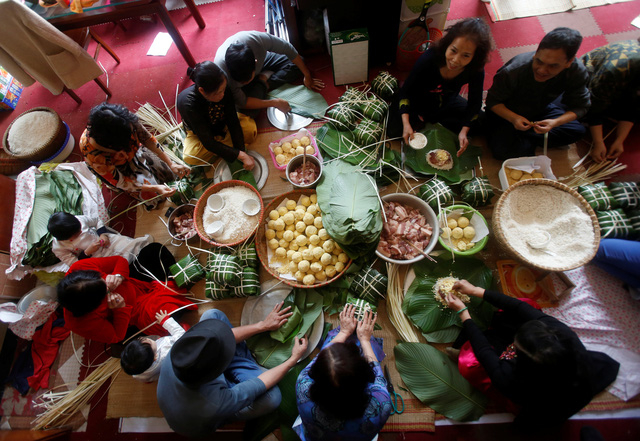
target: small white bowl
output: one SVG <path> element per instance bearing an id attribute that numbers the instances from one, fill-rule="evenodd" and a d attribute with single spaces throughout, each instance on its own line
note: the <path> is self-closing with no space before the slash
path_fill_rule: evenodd
<path id="1" fill-rule="evenodd" d="M 223 197 L 217 194 L 212 194 L 207 200 L 207 207 L 213 212 L 217 212 L 221 210 L 224 206 L 225 204 Z"/>
<path id="2" fill-rule="evenodd" d="M 427 145 L 427 140 L 426 136 L 422 133 L 418 132 L 414 132 L 413 136 L 409 141 L 409 146 L 415 150 L 419 150 L 424 149 Z"/>
<path id="3" fill-rule="evenodd" d="M 219 233 L 223 230 L 224 226 L 223 222 L 221 221 L 215 221 L 206 227 L 205 232 L 210 235 L 214 235 Z"/>
<path id="4" fill-rule="evenodd" d="M 259 213 L 260 211 L 260 204 L 257 200 L 253 199 L 248 199 L 243 202 L 242 210 L 245 214 L 249 216 L 253 216 Z"/>

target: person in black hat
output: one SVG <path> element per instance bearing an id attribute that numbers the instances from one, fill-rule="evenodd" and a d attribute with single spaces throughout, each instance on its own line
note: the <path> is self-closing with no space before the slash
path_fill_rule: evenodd
<path id="1" fill-rule="evenodd" d="M 179 434 L 193 437 L 210 435 L 222 424 L 232 421 L 248 420 L 270 413 L 280 405 L 281 397 L 277 384 L 298 361 L 307 348 L 307 338 L 296 338 L 291 357 L 279 366 L 268 370 L 258 365 L 243 341 L 257 333 L 279 329 L 292 314 L 289 308 L 281 309 L 283 304 L 279 302 L 264 320 L 255 324 L 233 328 L 225 314 L 219 310 L 213 309 L 205 312 L 198 323 L 183 335 L 173 346 L 169 355 L 163 362 L 157 388 L 158 403 L 170 427 Z"/>

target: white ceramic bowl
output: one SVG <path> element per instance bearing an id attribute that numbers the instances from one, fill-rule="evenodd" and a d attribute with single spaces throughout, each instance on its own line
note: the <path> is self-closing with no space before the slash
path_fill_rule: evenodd
<path id="1" fill-rule="evenodd" d="M 224 200 L 221 195 L 215 194 L 213 194 L 207 198 L 207 206 L 211 211 L 216 212 L 220 211 L 224 206 Z"/>
<path id="2" fill-rule="evenodd" d="M 298 155 L 291 159 L 287 165 L 286 170 L 286 176 L 290 183 L 296 188 L 313 188 L 318 182 L 322 174 L 323 167 L 322 166 L 322 162 L 316 157 L 312 155 L 306 155 L 306 161 L 311 162 L 317 165 L 319 169 L 318 175 L 314 181 L 310 183 L 306 184 L 296 184 L 291 180 L 290 175 L 293 171 L 303 163 L 303 155 Z"/>
<path id="3" fill-rule="evenodd" d="M 245 214 L 249 216 L 253 216 L 259 213 L 261 208 L 260 204 L 257 200 L 253 199 L 248 199 L 244 201 L 242 209 Z"/>
<path id="4" fill-rule="evenodd" d="M 432 228 L 432 235 L 429 243 L 423 251 L 427 254 L 432 251 L 438 242 L 439 232 L 439 228 L 436 215 L 432 208 L 424 201 L 416 196 L 405 193 L 395 193 L 382 196 L 382 200 L 386 202 L 398 202 L 419 210 L 421 214 L 425 217 L 428 223 Z M 403 265 L 415 263 L 425 258 L 425 255 L 419 254 L 414 258 L 405 260 L 393 259 L 384 255 L 377 250 L 375 255 L 388 262 Z"/>
<path id="5" fill-rule="evenodd" d="M 427 145 L 427 139 L 425 135 L 423 133 L 419 132 L 415 132 L 412 137 L 409 141 L 409 146 L 415 150 L 419 150 L 424 149 Z"/>

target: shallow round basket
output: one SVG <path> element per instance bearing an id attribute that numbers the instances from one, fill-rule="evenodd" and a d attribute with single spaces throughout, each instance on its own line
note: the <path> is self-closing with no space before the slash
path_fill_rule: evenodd
<path id="1" fill-rule="evenodd" d="M 425 217 L 428 223 L 432 228 L 432 235 L 428 245 L 423 251 L 426 254 L 432 251 L 437 243 L 436 237 L 439 237 L 439 228 L 436 215 L 432 208 L 424 201 L 416 196 L 405 193 L 393 193 L 381 197 L 382 201 L 389 202 L 398 202 L 419 210 L 421 214 Z M 376 249 L 376 255 L 387 262 L 402 265 L 412 264 L 425 258 L 424 254 L 418 254 L 415 258 L 403 260 L 395 259 L 385 256 Z"/>
<path id="2" fill-rule="evenodd" d="M 264 204 L 262 198 L 257 190 L 252 186 L 244 181 L 236 180 L 228 180 L 210 186 L 201 196 L 197 202 L 194 215 L 196 230 L 201 239 L 207 243 L 215 246 L 222 247 L 235 246 L 244 242 L 254 234 L 255 230 L 253 231 L 247 236 L 233 243 L 220 243 L 216 242 L 205 232 L 203 224 L 203 217 L 207 202 L 208 197 L 216 193 L 225 188 L 240 186 L 248 188 L 254 192 L 258 198 L 260 205 L 260 211 L 258 214 L 258 228 L 259 230 L 263 220 L 264 212 Z"/>
<path id="3" fill-rule="evenodd" d="M 492 221 L 493 231 L 496 239 L 500 246 L 515 257 L 520 262 L 533 267 L 546 271 L 566 271 L 574 269 L 584 265 L 593 259 L 598 249 L 600 238 L 600 229 L 596 214 L 586 200 L 575 190 L 559 182 L 547 179 L 531 179 L 512 184 L 502 195 L 496 204 L 493 212 Z M 505 211 L 505 205 L 509 198 L 514 197 L 520 188 L 527 186 L 548 186 L 568 193 L 576 199 L 580 205 L 589 216 L 591 220 L 594 231 L 594 239 L 591 245 L 592 250 L 587 257 L 571 265 L 552 265 L 551 258 L 547 259 L 550 263 L 549 265 L 543 265 L 535 263 L 528 259 L 512 246 L 508 242 L 500 219 Z"/>
<path id="4" fill-rule="evenodd" d="M 67 128 L 55 110 L 47 107 L 35 107 L 19 115 L 8 127 L 3 136 L 3 148 L 8 154 L 21 159 L 31 161 L 42 161 L 53 156 L 64 146 L 67 135 Z M 22 154 L 17 154 L 13 151 L 9 142 L 9 134 L 17 120 L 34 111 L 43 111 L 53 113 L 57 122 L 57 126 L 51 132 L 41 139 L 40 147 L 28 153 Z"/>
<path id="5" fill-rule="evenodd" d="M 439 243 L 448 251 L 452 252 L 457 255 L 467 256 L 473 255 L 482 250 L 486 245 L 488 241 L 489 237 L 488 235 L 484 237 L 479 241 L 476 244 L 472 249 L 463 251 L 451 247 L 447 242 L 440 234 L 438 238 Z M 488 229 L 488 222 L 481 213 L 472 207 L 465 205 L 454 205 L 443 208 L 439 215 L 439 219 L 445 213 L 445 209 L 448 212 L 458 209 L 462 209 L 468 212 L 473 212 L 473 214 L 478 215 L 487 227 Z"/>
<path id="6" fill-rule="evenodd" d="M 269 266 L 267 247 L 267 242 L 265 236 L 265 228 L 268 221 L 268 217 L 261 222 L 256 233 L 256 250 L 260 261 L 267 272 L 277 279 L 290 286 L 301 288 L 316 288 L 324 286 L 340 278 L 347 270 L 352 263 L 351 259 L 346 263 L 344 269 L 333 277 L 323 281 L 310 285 L 304 285 L 300 283 L 295 279 L 287 279 L 283 277 Z M 265 208 L 265 212 L 269 213 L 273 210 L 277 209 L 281 202 L 287 199 L 291 199 L 297 201 L 303 194 L 308 196 L 316 192 L 312 189 L 299 189 L 281 195 L 273 199 Z"/>

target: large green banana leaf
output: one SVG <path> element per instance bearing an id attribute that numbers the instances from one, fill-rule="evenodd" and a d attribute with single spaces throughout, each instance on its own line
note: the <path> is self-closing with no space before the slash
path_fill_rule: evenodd
<path id="1" fill-rule="evenodd" d="M 425 134 L 428 142 L 426 148 L 420 150 L 416 150 L 409 147 L 404 148 L 405 158 L 405 164 L 418 174 L 437 175 L 452 185 L 473 178 L 472 171 L 478 163 L 478 158 L 482 153 L 482 149 L 477 146 L 469 146 L 461 156 L 457 158 L 457 152 L 459 144 L 457 135 L 439 124 L 427 124 L 421 132 Z M 427 161 L 426 156 L 428 152 L 435 149 L 442 149 L 448 151 L 452 156 L 454 164 L 451 170 L 439 170 L 432 167 Z"/>
<path id="2" fill-rule="evenodd" d="M 437 264 L 427 260 L 420 261 L 413 266 L 416 277 L 405 295 L 402 307 L 404 313 L 422 332 L 428 341 L 442 343 L 454 341 L 457 335 L 451 327 L 460 327 L 460 321 L 457 315 L 434 298 L 433 288 L 438 278 L 452 276 L 461 279 L 465 279 L 474 285 L 490 289 L 492 282 L 492 272 L 482 261 L 474 258 L 457 257 L 453 262 L 450 255 L 444 254 L 439 256 Z M 472 296 L 469 306 L 470 314 L 482 326 L 486 325 L 493 314 L 493 308 L 490 304 Z"/>
<path id="3" fill-rule="evenodd" d="M 276 89 L 269 91 L 269 96 L 282 99 L 288 101 L 292 109 L 292 113 L 311 118 L 318 118 L 322 117 L 327 109 L 328 104 L 324 98 L 320 93 L 310 90 L 303 85 L 284 84 Z"/>
<path id="4" fill-rule="evenodd" d="M 487 400 L 483 394 L 471 386 L 462 376 L 459 372 L 456 365 L 444 354 L 435 348 L 427 344 L 402 342 L 395 346 L 394 351 L 396 362 L 396 366 L 404 382 L 412 393 L 421 401 L 439 413 L 457 421 L 473 421 L 478 419 L 483 415 Z"/>
<path id="5" fill-rule="evenodd" d="M 342 161 L 333 161 L 324 167 L 322 176 L 316 189 L 319 205 L 323 215 L 323 225 L 330 237 L 337 242 L 349 257 L 353 259 L 372 253 L 376 248 L 383 226 L 379 196 L 375 185 L 371 178 L 354 166 Z"/>
<path id="6" fill-rule="evenodd" d="M 289 358 L 296 339 L 291 338 L 284 342 L 281 342 L 273 339 L 270 334 L 265 332 L 249 338 L 246 342 L 254 357 L 259 364 L 269 369 L 279 365 Z M 285 303 L 294 304 L 298 309 L 302 315 L 302 321 L 299 329 L 296 334 L 299 336 L 307 335 L 317 318 L 322 313 L 323 301 L 322 295 L 314 289 L 296 289 L 285 299 Z"/>

